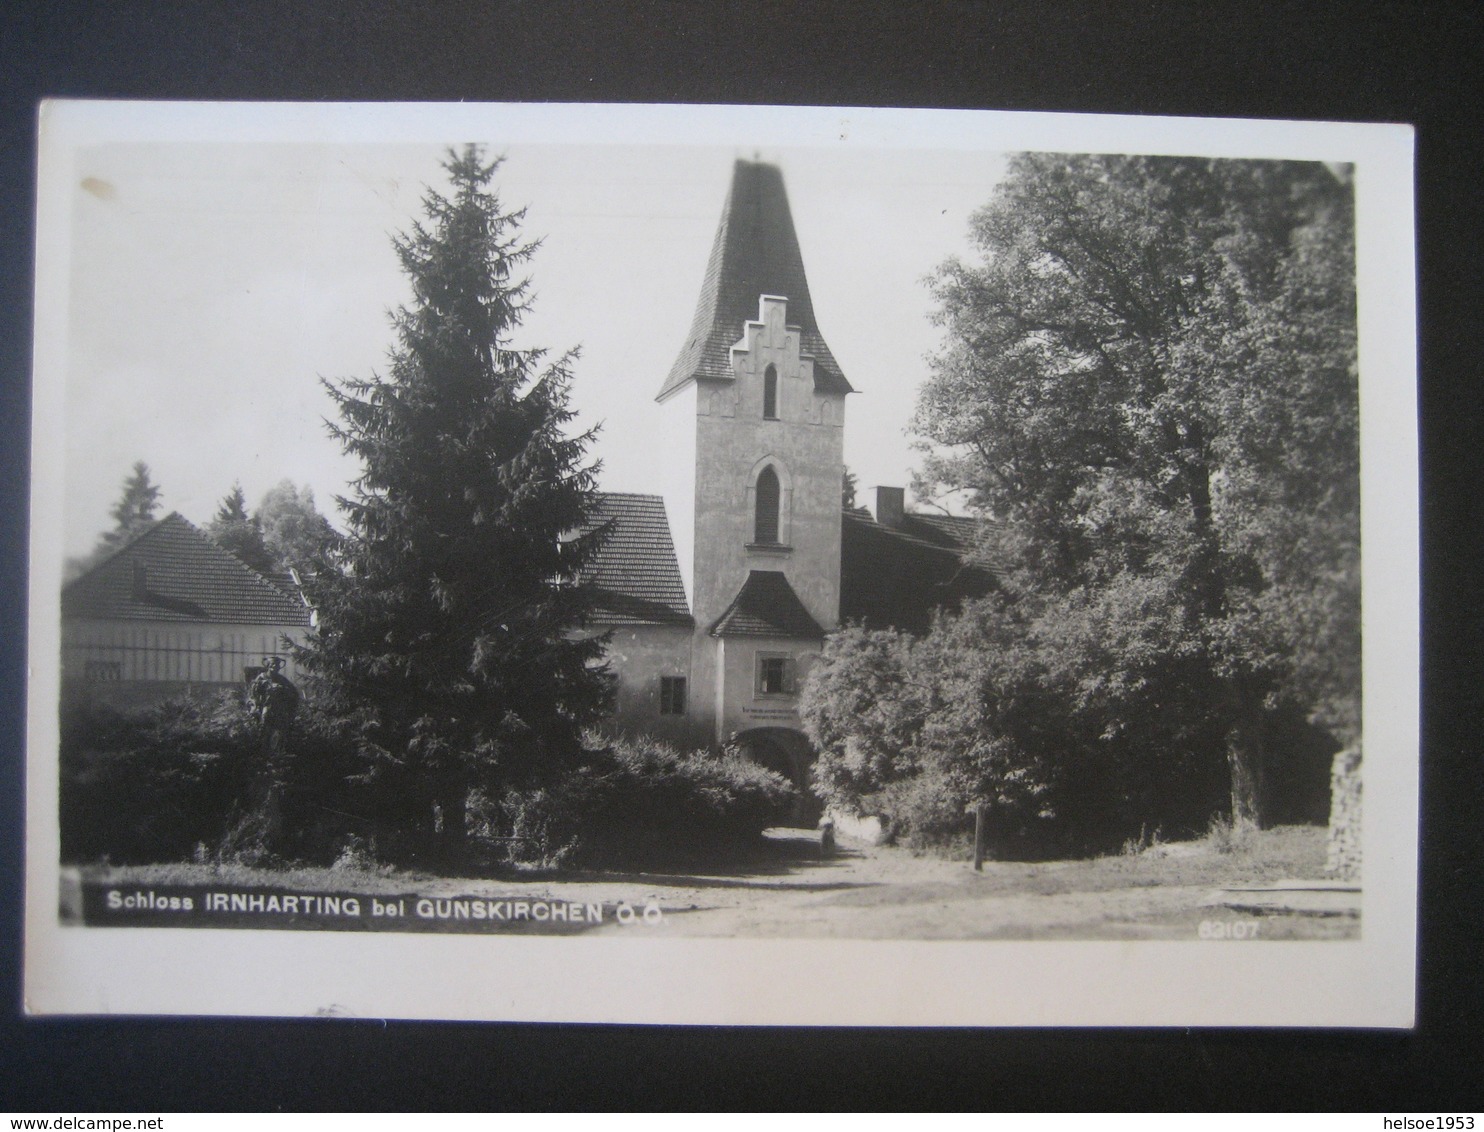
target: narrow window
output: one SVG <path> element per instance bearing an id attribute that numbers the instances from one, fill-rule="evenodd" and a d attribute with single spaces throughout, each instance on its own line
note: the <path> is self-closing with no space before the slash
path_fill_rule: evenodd
<path id="1" fill-rule="evenodd" d="M 758 544 L 774 544 L 778 543 L 780 488 L 777 476 L 772 467 L 767 467 L 759 474 L 756 485 L 756 509 L 754 542 Z"/>
<path id="2" fill-rule="evenodd" d="M 671 676 L 662 676 L 660 682 L 660 715 L 684 715 L 686 708 L 686 689 L 687 681 L 685 677 Z"/>
<path id="3" fill-rule="evenodd" d="M 763 418 L 768 419 L 778 419 L 778 410 L 777 406 L 778 394 L 778 378 L 776 368 L 771 364 L 766 367 L 763 385 Z"/>

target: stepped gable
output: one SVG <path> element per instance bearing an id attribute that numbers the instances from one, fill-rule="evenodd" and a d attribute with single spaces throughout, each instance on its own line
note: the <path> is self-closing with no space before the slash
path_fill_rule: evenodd
<path id="1" fill-rule="evenodd" d="M 954 516 L 903 514 L 899 527 L 883 525 L 863 509 L 845 510 L 842 517 L 840 616 L 842 623 L 858 622 L 873 628 L 893 627 L 917 634 L 929 630 L 934 610 L 987 594 L 996 585 L 992 566 L 979 559 L 978 536 L 988 520 Z"/>
<path id="2" fill-rule="evenodd" d="M 744 322 L 757 319 L 759 295 L 786 297 L 788 322 L 800 331 L 800 353 L 813 358 L 816 391 L 847 394 L 853 391 L 833 356 L 816 323 L 804 267 L 779 167 L 738 160 L 718 227 L 689 336 L 656 400 L 662 401 L 697 378 L 732 379 L 730 349 L 742 335 Z"/>
<path id="3" fill-rule="evenodd" d="M 693 625 L 663 500 L 657 495 L 600 492 L 594 516 L 584 531 L 606 528 L 605 539 L 594 561 L 582 573 L 578 581 L 597 590 L 597 607 L 588 617 L 589 626 L 649 625 Z"/>
<path id="4" fill-rule="evenodd" d="M 302 600 L 251 569 L 179 514 L 171 512 L 62 589 L 63 617 L 91 619 L 291 625 L 310 625 L 310 611 Z"/>
<path id="5" fill-rule="evenodd" d="M 752 570 L 737 595 L 709 631 L 713 637 L 740 636 L 822 639 L 826 634 L 805 607 L 781 571 Z"/>

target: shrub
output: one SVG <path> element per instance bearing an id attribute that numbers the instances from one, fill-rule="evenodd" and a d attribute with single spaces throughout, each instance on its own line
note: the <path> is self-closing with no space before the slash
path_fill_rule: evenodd
<path id="1" fill-rule="evenodd" d="M 558 784 L 527 791 L 511 790 L 479 807 L 481 834 L 507 848 L 508 859 L 545 866 L 574 865 L 609 867 L 648 864 L 733 849 L 750 841 L 785 815 L 795 792 L 787 780 L 735 752 L 681 751 L 652 739 L 626 739 L 603 745 L 591 742 L 587 762 Z"/>
<path id="2" fill-rule="evenodd" d="M 269 762 L 262 751 L 256 722 L 239 692 L 224 691 L 213 696 L 185 695 L 133 710 L 75 704 L 64 706 L 61 721 L 59 810 L 63 861 L 109 860 L 121 863 L 157 863 L 191 859 L 256 863 L 285 856 L 328 864 L 349 835 L 373 836 L 367 821 L 357 818 L 352 751 L 341 725 L 306 700 L 282 753 Z"/>
<path id="3" fill-rule="evenodd" d="M 1206 840 L 1215 851 L 1224 855 L 1239 854 L 1247 851 L 1251 848 L 1255 833 L 1252 827 L 1235 823 L 1227 814 L 1214 814 L 1210 819 L 1207 831 Z"/>
<path id="4" fill-rule="evenodd" d="M 1176 835 L 1197 834 L 1227 793 L 1222 727 L 1203 697 L 1210 681 L 1195 659 L 1165 656 L 1142 641 L 1118 638 L 1119 619 L 1085 597 L 1031 604 L 995 593 L 938 618 L 924 637 L 850 627 L 832 635 L 805 688 L 800 709 L 810 738 L 819 750 L 814 789 L 833 807 L 881 816 L 890 837 L 915 849 L 961 845 L 972 825 L 965 809 L 986 803 L 992 853 L 1020 856 L 1111 851 L 1145 826 L 1160 826 Z M 1151 637 L 1159 627 L 1136 626 Z"/>
<path id="5" fill-rule="evenodd" d="M 252 773 L 257 742 L 252 720 L 239 698 L 229 693 L 216 698 L 179 697 L 133 712 L 73 705 L 63 709 L 61 723 L 59 804 L 62 860 L 75 861 L 103 858 L 121 862 L 157 862 L 189 859 L 198 843 L 217 845 L 226 831 L 227 817 L 244 794 Z"/>
<path id="6" fill-rule="evenodd" d="M 992 808 L 996 829 L 1009 833 L 1046 814 L 1055 764 L 1010 723 L 1020 704 L 1019 673 L 1001 652 L 993 655 L 984 643 L 992 630 L 1002 638 L 1005 615 L 1000 604 L 986 600 L 961 617 L 940 617 L 927 637 L 917 640 L 893 630 L 871 631 L 852 626 L 831 637 L 806 686 L 800 707 L 807 733 L 820 752 L 815 768 L 815 789 L 832 807 L 882 816 L 889 838 L 914 848 L 945 848 L 964 841 L 967 808 L 984 802 Z"/>

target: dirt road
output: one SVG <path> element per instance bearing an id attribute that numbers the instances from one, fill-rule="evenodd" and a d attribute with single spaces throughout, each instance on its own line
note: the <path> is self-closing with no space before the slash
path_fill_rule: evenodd
<path id="1" fill-rule="evenodd" d="M 895 848 L 842 845 L 834 855 L 821 857 L 815 837 L 801 831 L 770 830 L 771 862 L 738 875 L 647 873 L 551 885 L 553 894 L 626 902 L 637 909 L 651 904 L 660 908 L 645 930 L 686 936 L 947 939 L 1196 939 L 1203 922 L 1255 924 L 1244 933 L 1259 938 L 1353 938 L 1359 931 L 1358 916 L 1250 915 L 1202 906 L 1202 900 L 1225 884 L 1296 875 L 1295 865 L 1310 865 L 1322 843 L 1322 830 L 1295 830 L 1271 840 L 1263 859 L 1223 854 L 1203 841 L 1167 846 L 1133 856 L 1039 863 L 987 862 L 980 874 L 965 863 L 918 856 Z M 626 930 L 613 923 L 599 930 Z"/>

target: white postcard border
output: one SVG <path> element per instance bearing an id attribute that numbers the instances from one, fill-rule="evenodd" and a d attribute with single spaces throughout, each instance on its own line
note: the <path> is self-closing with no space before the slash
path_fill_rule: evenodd
<path id="1" fill-rule="evenodd" d="M 30 593 L 25 974 L 25 1008 L 29 1013 L 295 1015 L 700 1024 L 1410 1026 L 1414 1016 L 1418 755 L 1418 614 L 1415 278 L 1411 129 L 1407 126 L 950 111 L 657 106 L 51 103 L 41 111 L 31 531 Z M 504 143 L 683 144 L 1135 152 L 1327 160 L 1355 164 L 1360 308 L 1364 561 L 1365 872 L 1361 939 L 1341 942 L 973 942 L 478 937 L 310 932 L 71 928 L 58 924 L 57 703 L 59 688 L 58 578 L 62 560 L 62 436 L 73 152 L 102 141 L 446 142 L 468 138 Z"/>

